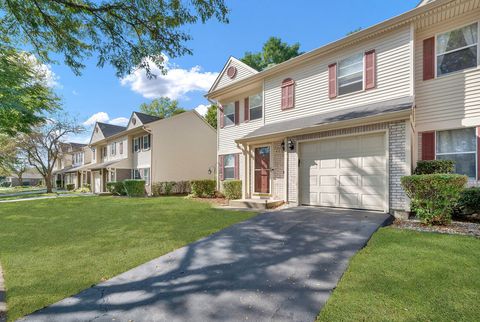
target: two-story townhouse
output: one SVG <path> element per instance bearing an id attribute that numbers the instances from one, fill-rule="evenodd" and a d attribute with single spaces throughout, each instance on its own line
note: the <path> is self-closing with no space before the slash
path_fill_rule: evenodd
<path id="1" fill-rule="evenodd" d="M 56 181 L 59 181 L 61 186 L 64 186 L 68 184 L 73 184 L 75 189 L 76 189 L 90 183 L 90 179 L 86 167 L 91 161 L 92 154 L 90 148 L 85 144 L 71 142 L 62 144 L 61 150 L 62 150 L 54 166 L 54 170 Z"/>
<path id="2" fill-rule="evenodd" d="M 93 152 L 92 163 L 87 167 L 91 172 L 92 191 L 96 193 L 105 192 L 107 182 L 120 181 L 127 179 L 145 179 L 147 192 L 151 194 L 151 183 L 165 181 L 178 181 L 208 178 L 215 168 L 215 152 L 216 132 L 196 111 L 189 111 L 178 115 L 166 119 L 162 119 L 138 112 L 133 112 L 126 127 L 97 123 L 94 128 L 89 146 Z"/>
<path id="3" fill-rule="evenodd" d="M 457 161 L 456 172 L 468 175 L 473 182 L 479 179 L 479 134 L 480 116 L 479 37 L 480 3 L 475 0 L 425 0 L 412 10 L 260 72 L 253 69 L 233 57 L 229 59 L 206 97 L 219 105 L 217 149 L 219 183 L 231 179 L 242 179 L 244 199 L 282 200 L 294 205 L 310 205 L 366 209 L 395 213 L 409 210 L 409 202 L 400 185 L 400 177 L 410 174 L 418 159 L 453 159 Z"/>

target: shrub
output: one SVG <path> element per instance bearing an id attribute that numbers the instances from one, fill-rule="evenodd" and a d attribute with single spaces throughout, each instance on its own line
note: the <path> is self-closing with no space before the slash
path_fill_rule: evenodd
<path id="1" fill-rule="evenodd" d="M 190 191 L 190 182 L 188 181 L 179 181 L 177 182 L 173 181 L 170 181 L 166 182 L 157 182 L 152 184 L 152 195 L 157 197 L 162 195 L 179 194 L 188 194 Z"/>
<path id="2" fill-rule="evenodd" d="M 418 161 L 416 169 L 414 170 L 414 174 L 418 175 L 431 174 L 449 174 L 454 172 L 455 165 L 455 161 L 449 160 L 430 160 L 426 161 Z"/>
<path id="3" fill-rule="evenodd" d="M 123 182 L 119 181 L 118 182 L 114 181 L 110 182 L 107 182 L 106 185 L 107 191 L 113 194 L 114 195 L 123 196 L 127 194 L 124 186 Z"/>
<path id="4" fill-rule="evenodd" d="M 123 181 L 123 183 L 127 196 L 132 197 L 144 197 L 145 195 L 145 180 L 128 179 Z"/>
<path id="5" fill-rule="evenodd" d="M 480 213 L 480 188 L 476 187 L 472 188 L 470 188 L 464 189 L 461 193 L 458 203 L 458 206 L 463 213 L 466 214 Z"/>
<path id="6" fill-rule="evenodd" d="M 86 193 L 91 192 L 90 184 L 85 184 L 80 188 L 76 189 L 76 192 Z"/>
<path id="7" fill-rule="evenodd" d="M 75 185 L 73 184 L 66 184 L 66 190 L 69 191 L 73 191 L 75 189 Z"/>
<path id="8" fill-rule="evenodd" d="M 203 179 L 205 180 L 195 180 L 191 181 L 191 190 L 192 194 L 196 197 L 214 197 L 215 195 L 215 188 L 216 184 L 215 180 L 207 179 Z"/>
<path id="9" fill-rule="evenodd" d="M 403 188 L 408 196 L 412 201 L 412 208 L 423 222 L 427 224 L 446 224 L 450 222 L 453 210 L 459 199 L 462 191 L 467 182 L 467 177 L 462 175 L 452 174 L 430 174 L 428 175 L 417 175 L 402 177 L 401 182 Z"/>
<path id="10" fill-rule="evenodd" d="M 177 181 L 175 185 L 173 191 L 174 193 L 181 194 L 187 194 L 191 192 L 190 182 L 188 181 Z"/>
<path id="11" fill-rule="evenodd" d="M 231 200 L 234 199 L 240 199 L 242 196 L 242 181 L 240 180 L 229 180 L 223 182 L 223 192 L 226 198 Z"/>

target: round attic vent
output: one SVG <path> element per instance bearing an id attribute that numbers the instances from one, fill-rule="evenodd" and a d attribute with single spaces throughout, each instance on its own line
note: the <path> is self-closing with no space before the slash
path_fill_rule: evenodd
<path id="1" fill-rule="evenodd" d="M 136 123 L 136 118 L 133 118 L 132 120 L 132 124 L 135 125 Z"/>
<path id="2" fill-rule="evenodd" d="M 98 133 L 99 129 L 97 128 L 99 127 L 95 128 L 95 132 Z"/>
<path id="3" fill-rule="evenodd" d="M 229 68 L 228 66 L 227 72 L 227 76 L 232 79 L 236 76 L 237 72 L 237 71 L 236 67 L 232 66 L 230 66 Z"/>

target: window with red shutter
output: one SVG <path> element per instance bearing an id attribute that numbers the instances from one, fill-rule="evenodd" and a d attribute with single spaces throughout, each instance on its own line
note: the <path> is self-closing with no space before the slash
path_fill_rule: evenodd
<path id="1" fill-rule="evenodd" d="M 288 79 L 283 80 L 281 90 L 282 88 L 281 102 L 281 106 L 282 110 L 289 109 L 294 107 L 294 103 L 295 83 L 291 78 L 286 78 Z"/>
<path id="2" fill-rule="evenodd" d="M 218 168 L 219 180 L 222 181 L 224 180 L 224 157 L 223 155 L 219 155 L 219 163 Z"/>
<path id="3" fill-rule="evenodd" d="M 422 160 L 435 160 L 435 132 L 423 132 L 421 136 L 422 138 Z"/>
<path id="4" fill-rule="evenodd" d="M 239 101 L 235 101 L 235 125 L 238 125 L 240 123 L 239 112 L 240 106 Z"/>
<path id="5" fill-rule="evenodd" d="M 367 90 L 372 89 L 376 87 L 376 54 L 375 50 L 372 50 L 365 53 L 365 89 Z"/>
<path id="6" fill-rule="evenodd" d="M 432 79 L 435 77 L 435 37 L 430 37 L 432 38 L 425 39 L 423 42 L 423 80 L 427 80 Z"/>
<path id="7" fill-rule="evenodd" d="M 250 119 L 250 114 L 249 101 L 249 97 L 246 97 L 244 100 L 244 122 L 248 122 Z"/>
<path id="8" fill-rule="evenodd" d="M 329 98 L 332 99 L 337 97 L 337 65 L 336 63 L 328 66 L 328 73 L 329 93 Z"/>

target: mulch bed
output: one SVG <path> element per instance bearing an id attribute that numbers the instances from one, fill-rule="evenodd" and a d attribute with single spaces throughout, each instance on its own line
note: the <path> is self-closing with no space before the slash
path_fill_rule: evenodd
<path id="1" fill-rule="evenodd" d="M 228 200 L 224 198 L 218 198 L 220 197 L 212 198 L 202 198 L 192 197 L 191 199 L 203 202 L 207 202 L 213 205 L 220 206 L 228 206 Z"/>
<path id="2" fill-rule="evenodd" d="M 433 232 L 445 234 L 455 234 L 471 236 L 475 237 L 480 238 L 480 223 L 465 222 L 453 221 L 450 225 L 442 226 L 434 226 L 426 225 L 417 220 L 408 220 L 404 221 L 396 220 L 393 224 L 394 227 L 402 229 L 407 229 L 419 231 L 424 232 Z"/>

